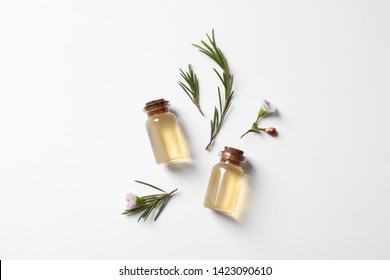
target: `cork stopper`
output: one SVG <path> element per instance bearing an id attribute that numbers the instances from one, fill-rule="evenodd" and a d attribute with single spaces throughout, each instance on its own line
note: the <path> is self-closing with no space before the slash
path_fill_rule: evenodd
<path id="1" fill-rule="evenodd" d="M 158 100 L 153 100 L 146 103 L 144 109 L 144 110 L 147 114 L 149 118 L 150 117 L 154 115 L 164 113 L 169 111 L 168 107 L 170 102 L 164 99 L 156 99 Z"/>
<path id="2" fill-rule="evenodd" d="M 226 146 L 225 146 L 223 151 L 222 151 L 219 153 L 221 162 L 226 162 L 234 164 L 239 166 L 242 164 L 241 163 L 245 162 L 244 152 L 241 150 Z"/>

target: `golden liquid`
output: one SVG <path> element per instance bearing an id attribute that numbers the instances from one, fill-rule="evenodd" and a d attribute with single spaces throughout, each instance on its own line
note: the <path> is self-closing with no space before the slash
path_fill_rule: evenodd
<path id="1" fill-rule="evenodd" d="M 204 202 L 204 207 L 216 210 L 226 214 L 232 215 L 235 213 L 238 199 L 243 182 L 244 177 L 244 173 L 241 167 L 228 163 L 219 163 L 213 167 L 211 174 L 207 191 Z"/>
<path id="2" fill-rule="evenodd" d="M 184 140 L 180 131 L 178 123 L 175 116 L 169 112 L 159 114 L 149 117 L 146 122 L 146 126 L 155 159 L 157 164 L 163 163 L 167 163 L 176 160 L 186 158 L 188 157 L 187 151 Z"/>

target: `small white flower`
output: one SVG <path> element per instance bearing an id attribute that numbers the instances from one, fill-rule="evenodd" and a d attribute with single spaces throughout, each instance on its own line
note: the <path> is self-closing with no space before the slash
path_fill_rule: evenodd
<path id="1" fill-rule="evenodd" d="M 276 111 L 276 106 L 272 104 L 269 100 L 266 99 L 262 99 L 261 105 L 261 109 L 268 113 L 271 113 Z"/>
<path id="2" fill-rule="evenodd" d="M 126 203 L 126 208 L 127 210 L 131 210 L 131 209 L 135 208 L 137 201 L 137 196 L 135 194 L 131 193 L 126 193 L 126 199 L 125 197 Z"/>

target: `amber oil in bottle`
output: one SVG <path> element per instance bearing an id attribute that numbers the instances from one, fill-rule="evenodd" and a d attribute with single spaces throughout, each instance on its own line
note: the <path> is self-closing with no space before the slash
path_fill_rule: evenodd
<path id="1" fill-rule="evenodd" d="M 240 191 L 242 187 L 244 179 L 244 172 L 240 165 L 245 161 L 244 152 L 240 150 L 230 147 L 225 147 L 223 151 L 220 152 L 220 162 L 213 167 L 211 173 L 209 182 L 204 202 L 205 207 L 230 215 L 234 215 L 235 213 Z"/>
<path id="2" fill-rule="evenodd" d="M 160 164 L 163 163 L 171 163 L 178 160 L 187 158 L 188 154 L 186 146 L 175 115 L 170 112 L 168 108 L 169 105 L 169 101 L 162 99 L 158 99 L 146 103 L 146 105 L 144 109 L 148 116 L 146 123 L 146 127 L 156 163 Z"/>

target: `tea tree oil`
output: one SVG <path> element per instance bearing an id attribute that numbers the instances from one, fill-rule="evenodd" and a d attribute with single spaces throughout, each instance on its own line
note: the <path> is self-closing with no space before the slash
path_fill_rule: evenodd
<path id="1" fill-rule="evenodd" d="M 170 112 L 168 108 L 169 104 L 169 101 L 162 99 L 158 99 L 146 103 L 146 105 L 144 109 L 148 116 L 146 123 L 146 127 L 156 163 L 158 164 L 165 163 L 170 163 L 178 160 L 187 158 L 188 154 L 186 146 L 175 115 Z"/>
<path id="2" fill-rule="evenodd" d="M 220 152 L 220 162 L 213 167 L 211 173 L 207 190 L 205 197 L 204 204 L 205 207 L 221 212 L 228 215 L 234 215 L 236 209 L 239 196 L 244 180 L 244 172 L 240 165 L 245 161 L 244 152 L 240 150 L 230 147 L 225 147 L 223 151 Z"/>

